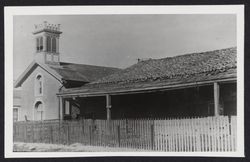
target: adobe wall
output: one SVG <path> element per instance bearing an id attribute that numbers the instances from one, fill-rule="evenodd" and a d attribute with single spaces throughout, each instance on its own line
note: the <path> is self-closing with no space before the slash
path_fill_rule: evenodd
<path id="1" fill-rule="evenodd" d="M 59 81 L 55 79 L 55 78 L 38 66 L 30 75 L 24 82 L 22 85 L 22 98 L 20 115 L 20 119 L 21 121 L 25 120 L 25 115 L 27 115 L 28 120 L 33 120 L 33 114 L 35 106 L 36 101 L 42 101 L 44 109 L 44 111 L 43 115 L 45 120 L 52 119 L 58 119 L 59 114 L 58 109 L 58 100 L 56 96 L 56 94 L 61 85 Z M 35 79 L 37 75 L 37 74 L 41 74 L 43 78 L 43 92 L 42 96 L 35 97 Z"/>

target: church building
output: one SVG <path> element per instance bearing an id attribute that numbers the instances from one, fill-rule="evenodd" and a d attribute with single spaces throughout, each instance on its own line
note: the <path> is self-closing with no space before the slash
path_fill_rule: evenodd
<path id="1" fill-rule="evenodd" d="M 15 82 L 14 85 L 15 88 L 21 87 L 21 107 L 19 113 L 19 120 L 47 120 L 60 119 L 59 106 L 60 103 L 56 94 L 63 90 L 63 89 L 79 87 L 96 80 L 121 70 L 117 68 L 99 66 L 80 64 L 61 62 L 60 61 L 59 42 L 60 36 L 62 33 L 60 30 L 60 25 L 49 24 L 46 20 L 43 24 L 35 25 L 35 30 L 33 33 L 36 46 L 34 49 L 34 60 L 27 68 L 18 78 Z M 77 115 L 78 110 L 73 110 Z"/>

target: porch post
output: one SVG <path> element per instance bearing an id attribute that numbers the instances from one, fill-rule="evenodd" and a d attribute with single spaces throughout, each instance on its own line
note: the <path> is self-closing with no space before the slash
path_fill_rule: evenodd
<path id="1" fill-rule="evenodd" d="M 111 96 L 110 95 L 106 95 L 106 102 L 107 116 L 107 120 L 110 121 L 111 119 Z"/>
<path id="2" fill-rule="evenodd" d="M 220 115 L 219 112 L 219 84 L 216 82 L 214 82 L 214 114 L 215 116 L 219 116 Z"/>
<path id="3" fill-rule="evenodd" d="M 62 107 L 61 105 L 62 109 L 62 113 L 61 111 L 62 114 L 61 119 L 64 120 L 65 110 L 65 100 L 62 96 L 61 102 L 62 100 Z"/>
<path id="4" fill-rule="evenodd" d="M 62 97 L 58 97 L 58 101 L 59 113 L 59 120 L 63 120 L 63 109 L 64 105 L 63 107 L 63 101 Z"/>

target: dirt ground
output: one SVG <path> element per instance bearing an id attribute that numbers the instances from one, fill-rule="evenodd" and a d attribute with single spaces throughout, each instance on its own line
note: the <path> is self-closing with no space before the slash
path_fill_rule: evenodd
<path id="1" fill-rule="evenodd" d="M 15 152 L 125 152 L 144 151 L 142 150 L 135 149 L 119 148 L 104 147 L 96 146 L 88 146 L 77 143 L 69 145 L 50 144 L 40 143 L 25 143 L 17 142 L 19 143 L 14 143 L 13 150 Z"/>

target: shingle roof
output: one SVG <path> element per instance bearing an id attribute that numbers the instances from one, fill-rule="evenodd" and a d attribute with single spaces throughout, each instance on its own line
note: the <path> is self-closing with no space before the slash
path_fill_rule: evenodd
<path id="1" fill-rule="evenodd" d="M 205 52 L 199 53 L 195 53 L 160 59 L 152 59 L 145 61 L 141 61 L 134 65 L 123 70 L 98 80 L 85 85 L 79 88 L 66 90 L 65 92 L 81 92 L 88 93 L 103 92 L 122 91 L 136 89 L 140 89 L 152 87 L 157 87 L 187 83 L 197 82 L 220 79 L 231 78 L 236 78 L 236 70 L 237 66 L 236 57 L 236 47 L 232 47 L 234 48 L 230 48 Z"/>
<path id="2" fill-rule="evenodd" d="M 71 63 L 60 62 L 60 66 L 57 66 L 49 65 L 49 67 L 56 71 L 59 75 L 61 75 L 64 80 L 80 81 L 85 82 L 91 82 L 97 80 L 106 76 L 114 73 L 118 71 L 120 71 L 121 70 L 117 68 L 98 66 L 81 64 L 77 64 Z"/>
<path id="3" fill-rule="evenodd" d="M 196 53 L 183 55 L 174 57 L 170 57 L 161 59 L 151 59 L 146 61 L 142 61 L 124 70 L 107 77 L 105 77 L 91 84 L 98 83 L 107 83 L 130 82 L 136 82 L 140 81 L 164 79 L 169 79 L 174 78 L 179 76 L 184 78 L 193 75 L 203 73 L 211 74 L 217 71 L 224 71 L 231 68 L 236 68 L 236 48 L 229 48 L 225 49 L 200 53 Z"/>

